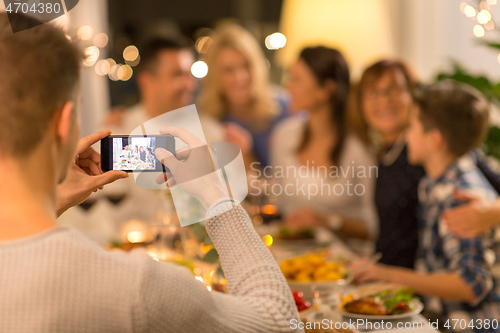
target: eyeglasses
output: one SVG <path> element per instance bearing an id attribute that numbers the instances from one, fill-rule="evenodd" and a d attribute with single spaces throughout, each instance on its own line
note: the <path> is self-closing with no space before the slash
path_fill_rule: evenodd
<path id="1" fill-rule="evenodd" d="M 383 90 L 369 89 L 363 94 L 367 99 L 371 99 L 372 100 L 383 97 L 394 98 L 398 97 L 406 90 L 400 87 L 396 86 L 392 86 L 387 88 Z"/>

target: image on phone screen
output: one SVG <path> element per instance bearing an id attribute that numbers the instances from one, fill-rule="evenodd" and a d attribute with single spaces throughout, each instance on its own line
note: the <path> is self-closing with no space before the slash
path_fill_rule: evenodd
<path id="1" fill-rule="evenodd" d="M 134 171 L 163 171 L 163 165 L 155 156 L 155 152 L 156 148 L 163 148 L 168 150 L 174 152 L 175 141 L 173 137 L 169 135 L 160 135 L 158 136 L 110 136 L 101 140 L 101 167 L 103 171 L 116 170 L 131 172 Z"/>

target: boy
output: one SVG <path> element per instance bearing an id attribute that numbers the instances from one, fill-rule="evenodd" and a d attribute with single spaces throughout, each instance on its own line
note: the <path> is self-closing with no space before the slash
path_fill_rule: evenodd
<path id="1" fill-rule="evenodd" d="M 459 204 L 453 196 L 454 190 L 465 190 L 474 192 L 488 199 L 495 199 L 496 193 L 476 166 L 468 152 L 481 142 L 487 130 L 489 110 L 488 103 L 480 93 L 465 85 L 447 82 L 443 82 L 425 88 L 415 97 L 416 105 L 412 113 L 407 133 L 408 155 L 410 163 L 423 165 L 427 175 L 419 183 L 420 219 L 420 248 L 417 272 L 407 269 L 387 266 L 379 264 L 371 266 L 357 275 L 357 281 L 380 280 L 404 284 L 412 288 L 419 294 L 426 296 L 426 310 L 440 313 L 444 320 L 439 323 L 452 330 L 499 332 L 500 308 L 500 277 L 494 275 L 500 261 L 500 230 L 494 230 L 490 233 L 476 238 L 462 239 L 456 237 L 448 231 L 441 217 L 443 210 Z M 456 321 L 450 319 L 463 320 L 455 326 Z"/>

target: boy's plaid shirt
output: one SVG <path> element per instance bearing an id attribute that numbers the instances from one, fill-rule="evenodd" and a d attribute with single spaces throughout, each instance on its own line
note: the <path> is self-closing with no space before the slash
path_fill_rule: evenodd
<path id="1" fill-rule="evenodd" d="M 465 239 L 458 238 L 449 232 L 447 226 L 441 218 L 443 212 L 446 208 L 455 207 L 460 204 L 453 196 L 454 190 L 462 190 L 474 193 L 490 200 L 496 199 L 497 194 L 477 167 L 470 155 L 466 154 L 460 158 L 446 170 L 444 174 L 435 181 L 426 176 L 420 181 L 419 189 L 420 212 L 419 216 L 420 230 L 420 246 L 416 270 L 426 272 L 457 272 L 468 285 L 476 296 L 475 302 L 471 304 L 452 301 L 444 301 L 434 298 L 425 299 L 427 310 L 436 311 L 442 313 L 444 318 L 455 319 L 466 319 L 468 324 L 472 318 L 476 321 L 487 319 L 500 321 L 500 255 L 500 228 L 493 230 L 489 233 L 480 237 Z M 495 332 L 500 332 L 500 328 L 496 328 Z"/>

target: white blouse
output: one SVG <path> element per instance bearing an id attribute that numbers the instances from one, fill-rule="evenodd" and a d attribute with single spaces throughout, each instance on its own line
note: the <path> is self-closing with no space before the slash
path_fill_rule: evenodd
<path id="1" fill-rule="evenodd" d="M 372 235 L 376 236 L 378 228 L 378 222 L 374 200 L 374 191 L 376 178 L 378 174 L 378 166 L 375 156 L 353 133 L 346 136 L 338 166 L 317 166 L 310 162 L 305 165 L 301 164 L 298 158 L 297 151 L 303 136 L 305 120 L 295 117 L 286 120 L 276 128 L 271 141 L 271 162 L 275 185 L 272 188 L 271 193 L 278 195 L 278 204 L 280 209 L 285 215 L 300 208 L 309 207 L 321 214 L 339 214 L 344 217 L 359 219 L 365 221 Z"/>

